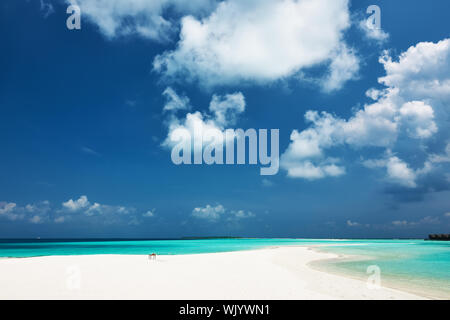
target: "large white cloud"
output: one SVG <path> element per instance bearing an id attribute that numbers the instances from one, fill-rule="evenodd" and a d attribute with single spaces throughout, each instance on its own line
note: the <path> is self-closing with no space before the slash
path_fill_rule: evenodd
<path id="1" fill-rule="evenodd" d="M 217 2 L 216 0 L 191 0 L 187 1 L 183 0 L 66 0 L 67 3 L 79 5 L 83 17 L 87 17 L 89 21 L 97 25 L 102 33 L 109 38 L 113 38 L 118 36 L 137 35 L 154 40 L 161 41 L 167 41 L 176 33 L 177 27 L 177 22 L 167 18 L 167 11 L 171 10 L 173 14 L 178 16 L 186 14 L 202 14 L 210 12 L 215 6 Z"/>
<path id="2" fill-rule="evenodd" d="M 340 89 L 346 81 L 356 78 L 359 70 L 359 59 L 354 50 L 347 45 L 343 39 L 344 32 L 351 26 L 348 4 L 349 0 L 224 0 L 150 0 L 63 0 L 68 3 L 80 6 L 82 16 L 97 26 L 102 34 L 111 39 L 121 36 L 138 35 L 145 38 L 158 41 L 175 42 L 178 34 L 178 41 L 174 50 L 169 50 L 157 56 L 154 60 L 154 69 L 160 72 L 168 79 L 197 81 L 206 86 L 234 84 L 242 82 L 259 82 L 265 83 L 287 78 L 310 67 L 325 65 L 329 67 L 323 78 L 313 80 L 322 86 L 325 91 L 332 91 Z"/>
<path id="3" fill-rule="evenodd" d="M 176 78 L 180 77 L 184 80 L 198 81 L 205 86 L 224 85 L 250 81 L 255 82 L 268 82 L 286 78 L 306 68 L 323 64 L 331 64 L 330 74 L 324 83 L 328 91 L 340 88 L 344 82 L 352 78 L 358 70 L 358 59 L 353 51 L 349 49 L 343 40 L 343 33 L 350 25 L 347 0 L 228 0 L 220 3 L 212 14 L 202 20 L 192 16 L 185 16 L 181 22 L 180 40 L 175 50 L 165 52 L 154 59 L 154 68 L 168 78 Z"/>
<path id="4" fill-rule="evenodd" d="M 343 174 L 345 169 L 334 164 L 333 170 L 329 170 L 330 163 L 337 163 L 337 160 L 326 156 L 326 150 L 345 145 L 358 149 L 365 147 L 379 147 L 383 153 L 391 153 L 387 156 L 383 155 L 375 167 L 385 167 L 387 180 L 409 187 L 417 187 L 416 179 L 432 170 L 433 163 L 437 163 L 438 155 L 430 156 L 420 167 L 412 168 L 408 161 L 394 155 L 395 148 L 400 144 L 408 144 L 408 149 L 414 149 L 415 156 L 420 153 L 427 156 L 426 147 L 427 141 L 438 133 L 442 150 L 446 147 L 446 142 L 449 137 L 448 127 L 450 95 L 450 40 L 446 39 L 437 43 L 420 43 L 410 48 L 395 61 L 386 53 L 379 59 L 386 71 L 386 75 L 379 79 L 380 84 L 384 84 L 386 89 L 370 89 L 366 94 L 375 101 L 364 106 L 347 120 L 326 112 L 308 111 L 305 115 L 305 119 L 312 126 L 300 132 L 294 130 L 291 135 L 291 142 L 282 157 L 281 164 L 291 177 L 314 179 Z"/>

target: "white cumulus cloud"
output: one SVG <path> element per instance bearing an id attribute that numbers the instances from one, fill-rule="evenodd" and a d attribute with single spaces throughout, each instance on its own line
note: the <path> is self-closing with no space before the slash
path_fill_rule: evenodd
<path id="1" fill-rule="evenodd" d="M 388 177 L 393 181 L 398 183 L 407 187 L 416 187 L 416 183 L 415 181 L 416 177 L 416 173 L 408 166 L 409 165 L 397 157 L 393 157 L 389 158 L 386 165 Z"/>
<path id="2" fill-rule="evenodd" d="M 194 208 L 191 215 L 197 218 L 204 219 L 212 221 L 216 221 L 219 220 L 220 216 L 225 213 L 225 208 L 221 205 L 214 206 L 208 205 L 204 206 L 206 207 L 198 207 Z"/>
<path id="3" fill-rule="evenodd" d="M 332 58 L 331 63 L 329 67 L 329 73 L 324 79 L 320 80 L 322 88 L 326 92 L 330 92 L 335 91 L 341 89 L 346 82 L 357 77 L 359 70 L 359 59 L 354 51 L 343 44 Z"/>
<path id="4" fill-rule="evenodd" d="M 202 15 L 211 11 L 216 6 L 217 0 L 191 0 L 187 1 L 181 0 L 76 0 L 66 0 L 67 3 L 79 6 L 83 17 L 87 17 L 88 21 L 98 26 L 103 35 L 111 39 L 120 36 L 138 35 L 145 38 L 158 41 L 167 41 L 171 39 L 178 29 L 178 21 L 167 18 L 169 10 L 178 17 L 187 14 L 195 14 Z"/>
<path id="5" fill-rule="evenodd" d="M 212 206 L 208 204 L 204 207 L 197 207 L 193 209 L 192 214 L 193 217 L 206 220 L 210 222 L 216 222 L 223 218 L 229 221 L 237 221 L 243 219 L 251 218 L 255 217 L 255 214 L 249 211 L 241 210 L 227 210 L 223 205 L 219 204 Z"/>
<path id="6" fill-rule="evenodd" d="M 87 196 L 83 195 L 78 199 L 76 200 L 71 199 L 66 202 L 64 202 L 63 201 L 62 206 L 72 212 L 78 211 L 78 210 L 86 208 L 90 206 Z"/>
<path id="7" fill-rule="evenodd" d="M 59 213 L 67 214 L 68 213 L 81 213 L 88 217 L 105 215 L 110 217 L 115 216 L 126 216 L 131 214 L 135 212 L 135 209 L 131 207 L 110 205 L 105 204 L 101 204 L 97 202 L 92 203 L 89 201 L 87 196 L 83 195 L 76 200 L 70 199 L 67 201 L 62 203 L 62 210 L 59 210 Z M 64 218 L 57 222 L 62 222 L 71 216 L 59 216 Z"/>
<path id="8" fill-rule="evenodd" d="M 9 220 L 14 221 L 18 221 L 25 220 L 31 223 L 41 223 L 47 221 L 49 218 L 48 212 L 50 211 L 50 202 L 46 200 L 35 203 L 29 204 L 22 206 L 18 206 L 16 203 L 0 201 L 0 217 L 5 217 Z"/>
<path id="9" fill-rule="evenodd" d="M 436 43 L 420 43 L 410 48 L 395 61 L 384 52 L 379 62 L 385 67 L 386 75 L 378 80 L 387 88 L 367 90 L 367 96 L 375 101 L 367 104 L 347 120 L 326 112 L 307 111 L 304 118 L 311 125 L 301 132 L 294 130 L 291 135 L 291 143 L 281 157 L 281 167 L 285 169 L 291 177 L 314 179 L 345 174 L 345 168 L 336 164 L 340 160 L 331 158 L 326 155 L 327 150 L 346 145 L 358 150 L 364 147 L 378 147 L 385 153 L 391 153 L 398 145 L 407 143 L 410 148 L 416 148 L 418 153 L 427 152 L 424 147 L 429 139 L 440 133 L 439 139 L 449 139 L 448 123 L 450 96 L 450 40 L 446 39 Z M 421 167 L 412 168 L 408 161 L 392 155 L 384 158 L 376 165 L 365 162 L 370 167 L 385 167 L 388 180 L 407 187 L 417 187 L 416 178 L 431 171 L 434 163 L 445 162 L 447 152 L 439 155 L 429 155 Z M 445 141 L 442 146 L 447 146 Z"/>
<path id="10" fill-rule="evenodd" d="M 209 106 L 209 112 L 197 112 L 188 113 L 181 117 L 173 113 L 169 115 L 166 124 L 168 128 L 168 134 L 162 145 L 166 147 L 170 148 L 177 144 L 178 138 L 178 134 L 185 133 L 182 138 L 185 140 L 198 135 L 202 136 L 203 144 L 198 146 L 199 147 L 210 143 L 210 139 L 205 135 L 208 133 L 217 132 L 223 135 L 217 135 L 219 139 L 223 136 L 224 131 L 228 125 L 235 124 L 239 115 L 245 111 L 245 99 L 241 92 L 223 95 L 213 95 L 212 99 Z M 221 143 L 224 141 L 215 141 Z"/>
<path id="11" fill-rule="evenodd" d="M 340 88 L 344 82 L 354 77 L 358 69 L 359 61 L 352 49 L 348 48 L 343 39 L 343 34 L 350 25 L 348 0 L 228 0 L 221 2 L 210 15 L 202 19 L 186 15 L 181 21 L 180 39 L 175 49 L 157 56 L 154 61 L 154 69 L 162 73 L 166 78 L 196 81 L 207 87 L 250 82 L 265 83 L 283 79 L 293 75 L 304 69 L 324 64 L 330 64 L 330 74 L 324 84 L 328 91 Z"/>

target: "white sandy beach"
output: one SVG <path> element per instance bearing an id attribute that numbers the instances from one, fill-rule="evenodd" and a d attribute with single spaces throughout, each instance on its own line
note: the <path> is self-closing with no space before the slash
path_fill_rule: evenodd
<path id="1" fill-rule="evenodd" d="M 0 299 L 400 299 L 423 299 L 423 297 L 388 288 L 368 289 L 366 282 L 315 270 L 308 266 L 308 263 L 322 259 L 335 258 L 334 254 L 318 252 L 305 247 L 281 247 L 277 248 L 235 252 L 188 255 L 158 256 L 156 261 L 150 261 L 147 256 L 139 255 L 52 256 L 46 257 L 0 259 Z"/>

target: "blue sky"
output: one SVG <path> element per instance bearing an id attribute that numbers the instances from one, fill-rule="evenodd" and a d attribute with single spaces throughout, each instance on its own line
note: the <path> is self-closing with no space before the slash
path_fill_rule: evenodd
<path id="1" fill-rule="evenodd" d="M 218 235 L 264 237 L 423 237 L 430 233 L 447 233 L 450 226 L 450 138 L 449 134 L 450 66 L 449 24 L 447 15 L 450 5 L 447 1 L 369 1 L 321 0 L 312 5 L 309 0 L 220 1 L 202 0 L 187 2 L 170 0 L 148 1 L 121 1 L 7 0 L 0 3 L 0 33 L 3 40 L 0 55 L 0 237 L 143 237 L 147 238 Z M 280 130 L 281 168 L 276 176 L 261 176 L 257 165 L 173 165 L 166 142 L 174 126 L 188 127 L 187 114 L 222 128 L 276 128 Z M 236 122 L 220 125 L 209 108 L 213 95 L 223 102 L 224 111 L 235 112 Z M 66 26 L 67 8 L 71 1 L 81 8 L 81 30 L 69 30 Z M 381 30 L 365 29 L 366 8 L 377 4 L 381 10 Z M 166 112 L 162 109 L 174 99 L 180 99 L 180 110 Z M 237 112 L 232 98 L 242 94 L 242 112 Z M 164 94 L 168 87 L 174 95 Z"/>

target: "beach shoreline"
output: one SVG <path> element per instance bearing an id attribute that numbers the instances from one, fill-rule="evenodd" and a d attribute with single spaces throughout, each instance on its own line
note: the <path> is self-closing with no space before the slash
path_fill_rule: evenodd
<path id="1" fill-rule="evenodd" d="M 151 260 L 145 255 L 103 255 L 51 256 L 27 258 L 9 258 L 0 260 L 0 299 L 176 299 L 210 300 L 253 299 L 269 300 L 300 299 L 427 299 L 427 297 L 395 289 L 383 287 L 376 289 L 369 289 L 366 282 L 330 272 L 321 271 L 310 266 L 312 262 L 328 259 L 337 258 L 337 254 L 321 252 L 307 246 L 281 246 L 254 250 L 180 255 L 159 255 L 155 261 Z"/>

